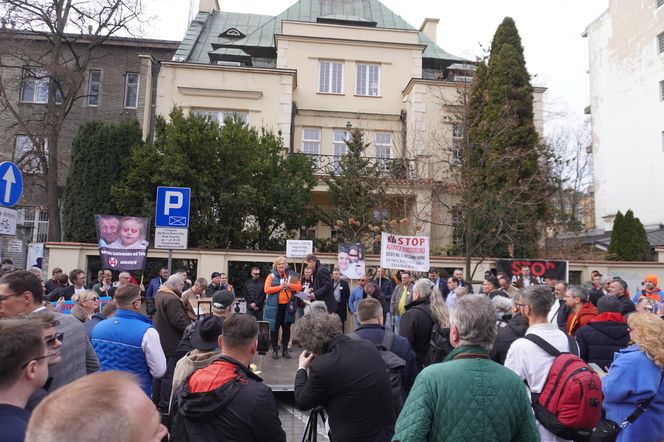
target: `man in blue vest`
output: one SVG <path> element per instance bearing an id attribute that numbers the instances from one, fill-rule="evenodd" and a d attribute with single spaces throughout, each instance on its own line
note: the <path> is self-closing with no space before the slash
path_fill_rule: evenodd
<path id="1" fill-rule="evenodd" d="M 102 321 L 92 330 L 92 343 L 101 364 L 101 370 L 118 370 L 132 372 L 138 377 L 142 389 L 149 397 L 152 393 L 153 378 L 160 378 L 166 370 L 166 359 L 162 349 L 158 332 L 153 328 L 150 320 L 140 312 L 141 304 L 140 290 L 138 286 L 126 285 L 116 291 L 115 298 L 118 308 L 114 317 Z"/>

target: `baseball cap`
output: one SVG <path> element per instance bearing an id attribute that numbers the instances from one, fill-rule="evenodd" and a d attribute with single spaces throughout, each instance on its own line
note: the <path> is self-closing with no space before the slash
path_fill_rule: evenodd
<path id="1" fill-rule="evenodd" d="M 652 282 L 656 287 L 658 284 L 658 278 L 654 275 L 648 275 L 644 278 L 644 282 Z"/>
<path id="2" fill-rule="evenodd" d="M 222 333 L 223 319 L 215 316 L 209 316 L 196 323 L 194 330 L 191 336 L 191 344 L 195 349 L 202 350 L 213 350 L 218 348 L 218 338 Z"/>
<path id="3" fill-rule="evenodd" d="M 213 278 L 221 276 L 221 273 L 217 272 L 213 272 L 211 275 L 211 278 Z"/>
<path id="4" fill-rule="evenodd" d="M 212 297 L 212 301 L 211 306 L 212 310 L 218 312 L 225 310 L 233 303 L 235 299 L 234 296 L 225 290 L 219 290 L 214 293 Z"/>

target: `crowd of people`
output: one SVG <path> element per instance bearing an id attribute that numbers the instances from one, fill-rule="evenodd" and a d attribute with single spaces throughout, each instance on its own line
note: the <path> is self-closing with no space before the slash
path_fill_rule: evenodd
<path id="1" fill-rule="evenodd" d="M 0 425 L 0 441 L 72 441 L 76 440 L 177 441 L 220 440 L 257 441 L 286 441 L 275 397 L 251 367 L 260 343 L 271 349 L 271 358 L 290 358 L 295 344 L 301 348 L 293 385 L 297 407 L 325 414 L 331 441 L 424 441 L 495 440 L 552 441 L 579 440 L 662 441 L 664 437 L 664 309 L 656 275 L 647 275 L 639 292 L 630 295 L 625 280 L 594 274 L 586 287 L 550 278 L 539 280 L 524 270 L 520 275 L 486 272 L 477 295 L 459 268 L 449 275 L 433 267 L 424 278 L 403 269 L 391 275 L 381 267 L 370 277 L 362 274 L 353 290 L 338 269 L 331 269 L 310 254 L 301 275 L 295 272 L 284 257 L 277 257 L 265 278 L 255 266 L 238 294 L 223 272 L 189 281 L 185 272 L 163 270 L 145 286 L 124 271 L 114 283 L 112 272 L 104 270 L 93 284 L 86 284 L 85 271 L 53 269 L 50 280 L 42 281 L 41 271 L 8 269 L 0 278 Z M 210 314 L 201 316 L 196 300 L 210 298 Z M 260 334 L 258 321 L 266 321 L 270 335 Z M 238 313 L 238 298 L 243 297 L 247 313 Z M 102 410 L 94 419 L 79 419 L 94 410 Z M 66 301 L 73 302 L 71 310 L 62 310 Z M 111 298 L 100 310 L 100 299 Z"/>

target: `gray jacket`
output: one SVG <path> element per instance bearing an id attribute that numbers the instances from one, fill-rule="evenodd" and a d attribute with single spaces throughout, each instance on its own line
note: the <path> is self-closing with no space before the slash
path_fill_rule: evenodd
<path id="1" fill-rule="evenodd" d="M 49 389 L 50 392 L 88 374 L 98 371 L 100 367 L 99 362 L 88 338 L 84 325 L 79 320 L 68 314 L 54 313 L 59 324 L 56 331 L 63 333 L 63 341 L 60 350 L 62 362 L 49 367 L 49 376 L 53 379 Z M 48 313 L 47 308 L 43 307 L 40 309 L 36 309 L 35 312 L 41 312 Z"/>
<path id="2" fill-rule="evenodd" d="M 392 316 L 396 315 L 403 291 L 403 284 L 398 284 L 395 288 L 392 293 L 392 297 L 390 303 L 390 312 Z M 412 302 L 412 295 L 414 284 L 410 283 L 407 288 L 407 298 L 405 304 L 406 306 Z"/>

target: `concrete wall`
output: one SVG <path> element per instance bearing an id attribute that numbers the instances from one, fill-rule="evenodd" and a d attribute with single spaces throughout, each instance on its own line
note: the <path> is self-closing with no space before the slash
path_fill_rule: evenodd
<path id="1" fill-rule="evenodd" d="M 611 230 L 615 214 L 619 210 L 623 212 L 631 208 L 644 224 L 655 224 L 664 222 L 664 205 L 652 203 L 657 181 L 651 178 L 660 176 L 664 167 L 664 104 L 661 99 L 660 82 L 664 80 L 664 54 L 658 53 L 657 35 L 664 31 L 664 7 L 656 8 L 656 1 L 610 0 L 608 11 L 588 26 L 587 35 L 589 62 L 590 99 L 593 141 L 595 210 L 597 229 Z"/>
<path id="2" fill-rule="evenodd" d="M 281 131 L 285 146 L 290 145 L 290 133 L 293 90 L 296 84 L 295 71 L 285 70 L 242 68 L 224 66 L 189 64 L 167 62 L 161 64 L 157 85 L 156 114 L 167 116 L 175 105 L 187 110 L 248 112 L 248 125 L 270 128 L 275 131 Z"/>

